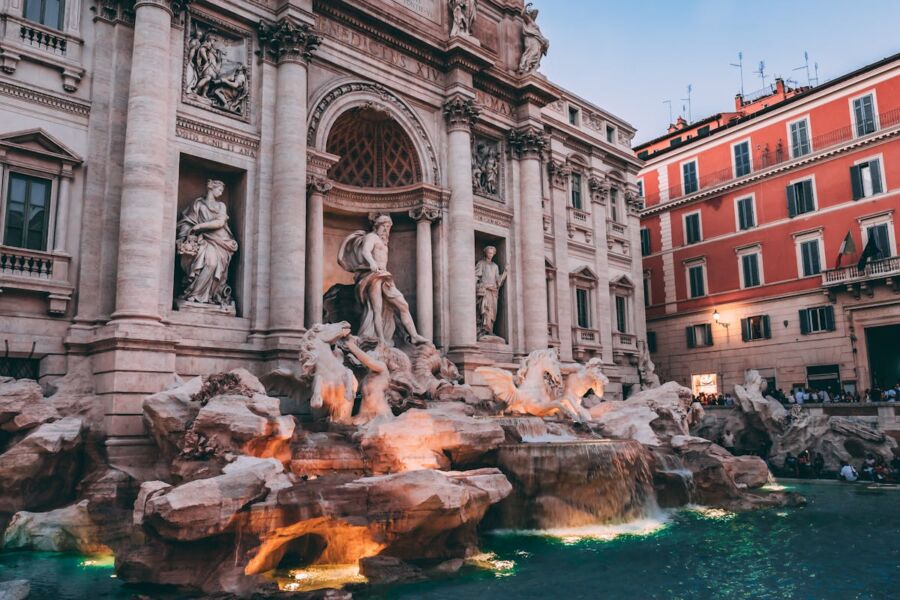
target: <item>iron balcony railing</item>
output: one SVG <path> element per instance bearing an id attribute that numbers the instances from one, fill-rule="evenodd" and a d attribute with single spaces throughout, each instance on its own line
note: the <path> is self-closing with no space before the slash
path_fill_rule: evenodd
<path id="1" fill-rule="evenodd" d="M 685 190 L 682 180 L 684 175 L 678 174 L 679 183 L 668 188 L 668 201 L 674 200 L 702 192 L 728 183 L 746 178 L 765 170 L 800 159 L 806 156 L 845 144 L 855 139 L 863 139 L 900 124 L 900 107 L 896 107 L 878 115 L 875 131 L 858 137 L 854 126 L 845 126 L 811 138 L 807 152 L 793 157 L 789 142 L 779 137 L 773 146 L 768 143 L 755 145 L 752 149 L 751 168 L 749 172 L 740 176 L 735 176 L 734 168 L 730 167 L 709 173 L 702 173 L 694 189 Z M 647 205 L 659 204 L 662 196 L 660 191 L 647 196 Z"/>
<path id="2" fill-rule="evenodd" d="M 822 286 L 830 286 L 847 284 L 895 276 L 900 276 L 900 256 L 893 256 L 882 259 L 870 261 L 862 271 L 855 265 L 826 270 L 822 274 Z"/>

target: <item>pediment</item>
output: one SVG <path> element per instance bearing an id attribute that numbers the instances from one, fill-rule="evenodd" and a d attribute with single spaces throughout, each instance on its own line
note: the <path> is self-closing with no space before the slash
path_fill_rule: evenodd
<path id="1" fill-rule="evenodd" d="M 60 141 L 42 129 L 36 128 L 12 133 L 0 134 L 0 146 L 4 147 L 9 151 L 16 151 L 41 156 L 48 159 L 69 163 L 80 164 L 83 160 L 80 156 Z"/>
<path id="2" fill-rule="evenodd" d="M 599 281 L 598 275 L 591 269 L 587 266 L 584 266 L 579 269 L 570 273 L 570 277 L 593 281 Z"/>
<path id="3" fill-rule="evenodd" d="M 628 276 L 623 275 L 610 282 L 610 285 L 614 287 L 630 289 L 634 289 L 634 284 Z"/>

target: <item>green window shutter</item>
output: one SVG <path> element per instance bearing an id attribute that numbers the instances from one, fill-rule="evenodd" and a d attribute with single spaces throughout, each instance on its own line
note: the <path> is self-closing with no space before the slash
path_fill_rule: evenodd
<path id="1" fill-rule="evenodd" d="M 768 315 L 762 316 L 763 337 L 766 339 L 771 339 L 771 330 L 770 319 Z"/>
<path id="2" fill-rule="evenodd" d="M 864 194 L 862 184 L 861 178 L 860 165 L 855 165 L 850 168 L 851 184 L 853 200 L 857 200 L 863 197 Z"/>
<path id="3" fill-rule="evenodd" d="M 806 180 L 801 183 L 802 191 L 802 205 L 797 207 L 804 212 L 808 212 L 814 210 L 814 203 L 813 184 L 812 180 Z"/>
<path id="4" fill-rule="evenodd" d="M 750 338 L 750 323 L 748 318 L 742 318 L 741 321 L 741 329 L 742 341 L 747 342 Z"/>
<path id="5" fill-rule="evenodd" d="M 825 311 L 825 329 L 828 331 L 835 331 L 835 317 L 834 310 L 833 306 L 827 306 Z"/>
<path id="6" fill-rule="evenodd" d="M 797 213 L 797 201 L 796 190 L 794 185 L 788 185 L 786 188 L 788 216 L 791 218 L 795 217 Z"/>
<path id="7" fill-rule="evenodd" d="M 709 346 L 712 346 L 713 344 L 712 325 L 707 323 L 708 324 L 704 324 L 705 332 L 706 336 L 706 340 Z"/>
<path id="8" fill-rule="evenodd" d="M 873 193 L 878 194 L 883 192 L 880 169 L 880 161 L 877 159 L 870 162 L 870 172 L 872 180 Z"/>
<path id="9" fill-rule="evenodd" d="M 689 326 L 686 328 L 687 344 L 688 348 L 696 348 L 696 342 L 694 328 L 693 326 Z"/>
<path id="10" fill-rule="evenodd" d="M 799 311 L 799 315 L 801 334 L 806 335 L 810 333 L 810 322 L 808 309 L 802 309 Z"/>

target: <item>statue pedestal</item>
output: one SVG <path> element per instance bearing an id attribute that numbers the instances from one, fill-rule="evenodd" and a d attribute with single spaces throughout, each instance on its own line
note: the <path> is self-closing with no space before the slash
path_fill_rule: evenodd
<path id="1" fill-rule="evenodd" d="M 223 315 L 232 317 L 236 316 L 236 309 L 234 304 L 226 305 L 208 304 L 178 299 L 176 303 L 178 311 L 192 312 L 211 315 Z"/>
<path id="2" fill-rule="evenodd" d="M 479 346 L 483 345 L 500 346 L 507 346 L 506 340 L 501 337 L 493 335 L 483 335 L 478 338 L 478 342 Z"/>

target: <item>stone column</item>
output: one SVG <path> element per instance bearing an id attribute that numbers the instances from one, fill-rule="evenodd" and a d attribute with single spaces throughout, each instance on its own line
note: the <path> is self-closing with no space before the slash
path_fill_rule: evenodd
<path id="1" fill-rule="evenodd" d="M 571 173 L 571 168 L 563 162 L 552 159 L 547 163 L 550 187 L 550 210 L 553 215 L 554 252 L 558 264 L 568 264 L 569 251 L 568 247 L 569 235 L 568 192 Z M 573 334 L 574 314 L 571 288 L 567 279 L 563 277 L 556 287 L 555 302 L 557 307 L 562 307 L 566 309 L 557 312 L 558 337 L 560 342 L 559 356 L 562 361 L 569 362 L 573 360 Z"/>
<path id="2" fill-rule="evenodd" d="M 312 32 L 309 25 L 287 17 L 274 24 L 259 23 L 259 36 L 262 55 L 277 64 L 277 82 L 275 104 L 275 127 L 272 194 L 271 201 L 271 235 L 269 301 L 269 333 L 301 333 L 304 324 L 307 208 L 306 204 L 307 140 L 307 66 L 313 52 L 320 42 L 320 38 Z"/>
<path id="3" fill-rule="evenodd" d="M 597 249 L 596 256 L 596 271 L 599 277 L 596 304 L 598 312 L 605 317 L 597 321 L 602 349 L 602 360 L 608 364 L 613 364 L 613 341 L 612 330 L 613 316 L 611 310 L 611 301 L 608 283 L 609 276 L 607 211 L 610 186 L 605 179 L 595 175 L 588 180 L 592 206 L 595 244 Z"/>
<path id="4" fill-rule="evenodd" d="M 448 152 L 450 197 L 448 218 L 449 224 L 449 307 L 450 311 L 449 342 L 450 350 L 475 347 L 477 340 L 476 305 L 476 290 L 474 274 L 475 256 L 474 215 L 474 197 L 472 183 L 471 127 L 481 112 L 472 99 L 457 94 L 444 104 L 444 113 L 448 123 Z"/>
<path id="5" fill-rule="evenodd" d="M 119 225 L 115 311 L 112 319 L 151 322 L 160 322 L 159 297 L 162 256 L 161 252 L 168 162 L 169 100 L 170 90 L 168 70 L 171 22 L 174 14 L 180 14 L 186 4 L 181 0 L 137 0 L 134 7 L 134 32 L 123 163 L 123 178 Z"/>
<path id="6" fill-rule="evenodd" d="M 440 219 L 440 210 L 435 207 L 424 205 L 409 212 L 410 217 L 416 221 L 417 225 L 416 279 L 417 283 L 417 300 L 416 304 L 417 312 L 417 327 L 420 335 L 430 340 L 434 338 L 434 287 L 432 241 L 431 229 L 432 223 Z"/>
<path id="7" fill-rule="evenodd" d="M 533 126 L 512 132 L 509 139 L 510 148 L 520 161 L 520 194 L 521 214 L 517 216 L 521 227 L 521 242 L 523 287 L 526 292 L 523 315 L 525 330 L 524 344 L 526 353 L 548 347 L 546 278 L 543 221 L 541 170 L 542 154 L 546 141 L 541 130 Z"/>
<path id="8" fill-rule="evenodd" d="M 69 213 L 71 201 L 70 196 L 71 182 L 73 175 L 71 168 L 67 166 L 61 175 L 59 182 L 59 191 L 57 196 L 58 208 L 56 215 L 55 230 L 55 236 L 53 250 L 56 253 L 65 253 L 67 248 L 67 242 L 69 219 Z M 2 181 L 2 172 L 0 172 L 0 181 Z"/>
<path id="9" fill-rule="evenodd" d="M 306 290 L 306 325 L 309 327 L 322 322 L 324 284 L 324 201 L 327 194 L 333 187 L 330 181 L 320 176 L 311 174 L 307 176 L 308 189 L 307 235 Z"/>

